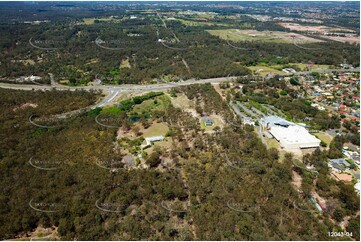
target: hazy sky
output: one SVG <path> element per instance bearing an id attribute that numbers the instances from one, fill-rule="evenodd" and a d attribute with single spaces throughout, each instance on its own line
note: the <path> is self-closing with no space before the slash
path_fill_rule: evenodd
<path id="1" fill-rule="evenodd" d="M 203 2 L 203 1 L 206 2 L 214 1 L 221 2 L 225 2 L 229 1 L 234 2 L 238 1 L 239 2 L 251 1 L 255 2 L 262 1 L 267 1 L 271 2 L 278 1 L 295 2 L 300 1 L 306 1 L 325 2 L 332 2 L 330 1 L 339 2 L 345 2 L 347 1 L 333 0 L 298 0 L 294 1 L 290 0 L 56 0 L 56 2 L 63 1 L 108 1 L 127 2 L 132 1 L 130 2 L 139 1 L 145 1 L 149 2 L 149 1 L 174 2 L 184 1 Z M 35 1 L 29 0 L 9 0 L 12 1 L 26 1 L 30 2 L 45 1 L 50 2 L 53 0 L 39 0 Z M 360 1 L 358 0 L 347 0 L 350 1 Z M 10 1 L 8 0 L 0 0 L 1 1 Z"/>

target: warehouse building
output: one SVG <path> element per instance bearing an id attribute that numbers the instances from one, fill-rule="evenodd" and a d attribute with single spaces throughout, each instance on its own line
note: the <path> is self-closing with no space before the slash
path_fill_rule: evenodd
<path id="1" fill-rule="evenodd" d="M 263 118 L 262 117 L 261 122 L 263 132 L 268 132 L 280 143 L 281 147 L 288 150 L 293 149 L 300 149 L 315 148 L 320 146 L 320 140 L 315 137 L 316 136 L 311 135 L 305 127 L 295 124 L 277 116 L 267 116 Z"/>

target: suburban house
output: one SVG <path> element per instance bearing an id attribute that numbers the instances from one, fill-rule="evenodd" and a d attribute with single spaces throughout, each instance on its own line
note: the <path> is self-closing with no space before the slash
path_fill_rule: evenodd
<path id="1" fill-rule="evenodd" d="M 205 126 L 213 126 L 214 125 L 214 121 L 210 118 L 209 117 L 205 117 L 201 120 L 203 120 Z"/>
<path id="2" fill-rule="evenodd" d="M 360 165 L 360 156 L 358 152 L 356 151 L 351 151 L 343 149 L 342 152 L 342 153 L 350 159 L 351 159 L 358 165 Z"/>
<path id="3" fill-rule="evenodd" d="M 329 162 L 328 166 L 334 171 L 337 172 L 342 172 L 346 170 L 345 168 L 338 163 L 336 162 Z"/>
<path id="4" fill-rule="evenodd" d="M 348 174 L 344 174 L 332 173 L 332 174 L 337 180 L 345 182 L 352 182 L 352 176 Z"/>
<path id="5" fill-rule="evenodd" d="M 330 162 L 332 163 L 336 163 L 340 165 L 342 165 L 348 168 L 350 167 L 350 165 L 345 159 L 341 158 L 337 159 L 331 159 Z"/>

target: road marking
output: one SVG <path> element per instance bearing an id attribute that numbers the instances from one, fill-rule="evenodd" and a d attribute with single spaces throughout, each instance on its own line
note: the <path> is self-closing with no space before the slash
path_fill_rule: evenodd
<path id="1" fill-rule="evenodd" d="M 107 101 L 110 102 L 115 98 L 116 98 L 119 93 L 119 91 L 115 92 L 115 94 Z"/>

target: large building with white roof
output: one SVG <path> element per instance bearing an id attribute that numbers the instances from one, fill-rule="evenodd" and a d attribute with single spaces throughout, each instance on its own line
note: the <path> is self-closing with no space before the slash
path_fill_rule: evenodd
<path id="1" fill-rule="evenodd" d="M 293 149 L 302 149 L 319 147 L 321 141 L 314 136 L 310 134 L 306 128 L 297 124 L 288 121 L 284 119 L 277 116 L 267 116 L 261 119 L 261 124 L 265 132 L 266 130 L 280 143 L 281 147 L 288 150 Z"/>

